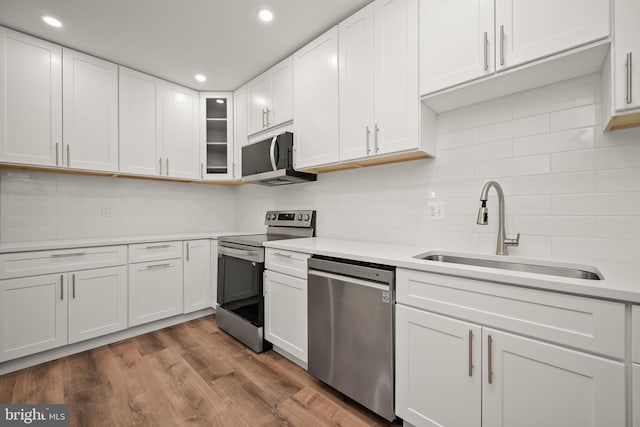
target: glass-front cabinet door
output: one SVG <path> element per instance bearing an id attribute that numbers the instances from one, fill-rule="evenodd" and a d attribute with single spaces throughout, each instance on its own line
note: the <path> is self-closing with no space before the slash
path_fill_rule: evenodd
<path id="1" fill-rule="evenodd" d="M 201 95 L 201 153 L 200 178 L 204 180 L 232 180 L 233 146 L 233 94 L 229 92 L 205 92 Z"/>

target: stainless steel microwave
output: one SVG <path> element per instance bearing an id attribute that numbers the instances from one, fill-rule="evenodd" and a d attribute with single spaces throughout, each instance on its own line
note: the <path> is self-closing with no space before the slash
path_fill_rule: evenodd
<path id="1" fill-rule="evenodd" d="M 301 182 L 315 181 L 318 177 L 314 174 L 296 171 L 293 166 L 293 150 L 294 144 L 292 132 L 285 132 L 280 134 L 252 144 L 242 147 L 242 178 L 244 182 L 252 183 L 271 186 L 291 184 Z"/>

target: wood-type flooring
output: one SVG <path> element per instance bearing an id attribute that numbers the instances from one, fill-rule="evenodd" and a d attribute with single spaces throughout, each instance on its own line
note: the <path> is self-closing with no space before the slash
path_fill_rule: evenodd
<path id="1" fill-rule="evenodd" d="M 69 405 L 70 422 L 72 426 L 304 426 L 386 426 L 391 424 L 307 374 L 304 370 L 273 351 L 256 354 L 219 329 L 213 316 L 209 316 L 5 375 L 0 376 L 0 403 L 44 403 L 48 404 L 65 403 Z"/>

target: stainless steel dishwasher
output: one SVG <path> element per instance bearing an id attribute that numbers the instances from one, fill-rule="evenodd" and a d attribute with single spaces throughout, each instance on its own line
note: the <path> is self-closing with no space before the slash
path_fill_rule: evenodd
<path id="1" fill-rule="evenodd" d="M 388 420 L 394 420 L 394 327 L 395 271 L 394 267 L 326 257 L 315 256 L 309 259 L 308 284 L 308 367 L 309 373 Z"/>

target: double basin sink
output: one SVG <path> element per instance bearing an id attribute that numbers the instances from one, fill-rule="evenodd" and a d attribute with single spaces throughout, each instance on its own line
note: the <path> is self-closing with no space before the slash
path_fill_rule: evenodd
<path id="1" fill-rule="evenodd" d="M 417 255 L 414 258 L 431 261 L 483 267 L 522 272 L 542 274 L 567 278 L 593 280 L 602 280 L 603 278 L 599 272 L 594 268 L 585 269 L 583 266 L 577 267 L 569 264 L 559 265 L 544 264 L 538 261 L 531 262 L 531 263 L 520 260 L 500 260 L 487 258 L 448 254 L 442 253 L 428 252 L 428 253 Z"/>

